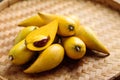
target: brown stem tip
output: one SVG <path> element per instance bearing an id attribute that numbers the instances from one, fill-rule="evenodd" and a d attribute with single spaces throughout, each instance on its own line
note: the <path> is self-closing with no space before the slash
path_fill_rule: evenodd
<path id="1" fill-rule="evenodd" d="M 79 52 L 81 51 L 81 47 L 77 45 L 76 47 L 75 45 L 75 49 L 78 53 Z"/>

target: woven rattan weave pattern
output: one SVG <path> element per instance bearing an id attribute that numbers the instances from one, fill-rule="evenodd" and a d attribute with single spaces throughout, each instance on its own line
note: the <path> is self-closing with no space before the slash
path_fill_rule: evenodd
<path id="1" fill-rule="evenodd" d="M 109 79 L 120 72 L 120 15 L 119 13 L 100 4 L 96 4 L 92 2 L 85 0 L 25 0 L 16 3 L 7 8 L 0 12 L 0 76 L 1 74 L 0 79 L 16 80 L 105 80 Z M 54 69 L 50 71 L 37 74 L 31 74 L 33 75 L 26 74 L 22 72 L 23 68 L 17 66 L 11 65 L 7 58 L 9 57 L 7 55 L 10 49 L 13 45 L 14 39 L 16 35 L 22 28 L 23 27 L 18 27 L 17 24 L 22 20 L 37 13 L 39 11 L 56 14 L 69 15 L 75 15 L 79 17 L 81 25 L 85 26 L 86 27 L 91 27 L 95 32 L 98 36 L 99 38 L 108 48 L 110 52 L 110 56 L 103 58 L 98 57 L 94 55 L 88 55 L 92 53 L 94 53 L 89 51 L 86 56 L 82 59 L 78 61 L 74 61 L 67 59 L 65 59 L 61 65 Z"/>

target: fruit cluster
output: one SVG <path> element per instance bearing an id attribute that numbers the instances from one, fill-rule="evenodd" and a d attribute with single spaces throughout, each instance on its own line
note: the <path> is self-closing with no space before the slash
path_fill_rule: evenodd
<path id="1" fill-rule="evenodd" d="M 26 73 L 36 73 L 46 71 L 54 68 L 59 65 L 62 61 L 64 57 L 65 52 L 67 56 L 72 59 L 79 59 L 83 57 L 85 55 L 86 51 L 86 47 L 92 50 L 94 50 L 105 53 L 105 54 L 109 54 L 109 53 L 105 46 L 101 43 L 92 30 L 88 27 L 84 27 L 80 25 L 79 20 L 74 16 L 70 16 L 56 15 L 39 12 L 38 14 L 26 19 L 19 23 L 19 26 L 23 26 L 24 28 L 20 31 L 15 39 L 15 43 L 13 47 L 10 51 L 9 54 L 9 58 L 12 62 L 13 64 L 20 65 L 26 64 L 28 62 L 33 58 L 35 54 L 39 54 L 37 57 L 37 58 L 28 68 L 23 71 Z"/>

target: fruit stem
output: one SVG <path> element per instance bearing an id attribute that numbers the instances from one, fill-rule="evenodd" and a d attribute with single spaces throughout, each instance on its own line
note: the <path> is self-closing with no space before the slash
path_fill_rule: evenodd
<path id="1" fill-rule="evenodd" d="M 11 55 L 8 57 L 11 62 L 13 60 L 13 56 Z"/>
<path id="2" fill-rule="evenodd" d="M 75 45 L 75 50 L 79 52 L 80 52 L 81 48 L 81 47 L 77 45 L 76 47 Z"/>
<path id="3" fill-rule="evenodd" d="M 73 31 L 74 30 L 74 26 L 73 25 L 69 25 L 68 27 L 70 31 Z"/>

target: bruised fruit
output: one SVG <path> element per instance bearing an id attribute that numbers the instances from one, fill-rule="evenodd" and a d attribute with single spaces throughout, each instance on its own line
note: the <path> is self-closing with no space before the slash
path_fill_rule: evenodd
<path id="1" fill-rule="evenodd" d="M 32 31 L 38 28 L 37 26 L 29 26 L 21 30 L 18 34 L 15 39 L 15 43 L 13 44 L 16 44 L 22 40 Z"/>
<path id="2" fill-rule="evenodd" d="M 35 62 L 29 67 L 25 70 L 23 71 L 26 73 L 36 73 L 50 70 L 58 66 L 62 61 L 64 57 L 64 48 L 59 44 L 53 44 L 47 48 L 42 52 L 41 52 Z"/>
<path id="3" fill-rule="evenodd" d="M 69 37 L 67 38 L 62 38 L 62 42 L 66 53 L 69 58 L 74 59 L 79 59 L 83 57 L 85 55 L 86 51 L 86 47 L 83 41 L 77 37 Z"/>
<path id="4" fill-rule="evenodd" d="M 18 65 L 22 65 L 28 62 L 28 60 L 29 62 L 32 57 L 33 57 L 34 53 L 34 52 L 27 49 L 25 44 L 25 40 L 23 40 L 21 41 L 12 47 L 9 53 L 9 58 L 12 62 L 14 64 Z"/>
<path id="5" fill-rule="evenodd" d="M 40 28 L 33 31 L 29 34 L 28 35 L 27 37 L 26 35 L 26 42 L 27 48 L 34 51 L 38 51 L 42 50 L 46 48 L 52 44 L 55 38 L 57 32 L 58 26 L 58 22 L 59 21 L 55 20 L 46 25 L 41 27 Z"/>

